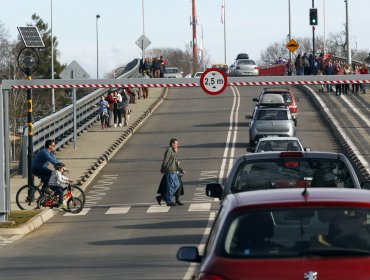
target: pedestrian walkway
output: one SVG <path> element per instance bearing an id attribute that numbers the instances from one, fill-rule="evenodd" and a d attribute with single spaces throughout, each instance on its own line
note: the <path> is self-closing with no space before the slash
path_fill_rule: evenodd
<path id="1" fill-rule="evenodd" d="M 76 148 L 73 142 L 56 152 L 57 159 L 64 163 L 70 171 L 69 177 L 84 189 L 105 165 L 140 126 L 151 114 L 163 100 L 168 91 L 163 88 L 151 88 L 147 99 L 139 98 L 135 104 L 130 104 L 131 113 L 128 126 L 120 127 L 113 127 L 102 130 L 100 123 L 98 121 L 87 131 L 78 136 L 76 143 Z M 27 178 L 24 178 L 20 175 L 15 175 L 10 179 L 11 201 L 11 211 L 19 209 L 15 201 L 16 193 L 20 187 L 27 184 Z M 37 223 L 41 223 L 54 215 L 49 211 L 43 211 L 43 214 Z M 6 229 L 0 229 L 0 234 L 6 234 Z M 28 229 L 24 229 L 24 233 L 30 232 Z"/>

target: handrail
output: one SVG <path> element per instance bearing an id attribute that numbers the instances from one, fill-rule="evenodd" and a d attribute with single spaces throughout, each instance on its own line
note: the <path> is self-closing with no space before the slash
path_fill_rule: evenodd
<path id="1" fill-rule="evenodd" d="M 73 104 L 72 104 L 46 117 L 41 119 L 33 124 L 33 149 L 35 154 L 41 149 L 43 148 L 45 140 L 50 139 L 55 139 L 56 143 L 56 149 L 61 149 L 69 142 L 73 140 L 73 134 L 74 130 L 73 121 Z M 95 106 L 99 101 L 101 95 L 106 93 L 109 89 L 98 89 L 78 100 L 76 103 L 77 135 L 88 129 L 90 127 L 97 121 L 98 113 Z M 22 137 L 20 153 L 21 153 L 18 169 L 18 173 L 25 177 L 27 176 L 27 158 L 28 136 L 28 126 L 24 132 Z M 126 65 L 124 72 L 121 76 L 117 77 L 117 79 L 126 78 L 135 78 L 139 77 L 139 69 L 140 63 L 139 59 L 136 59 Z"/>

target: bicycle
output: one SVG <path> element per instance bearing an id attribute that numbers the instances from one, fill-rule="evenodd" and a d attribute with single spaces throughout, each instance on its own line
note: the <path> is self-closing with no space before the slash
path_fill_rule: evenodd
<path id="1" fill-rule="evenodd" d="M 63 209 L 64 211 L 73 213 L 77 213 L 81 212 L 84 206 L 84 204 L 83 200 L 73 195 L 73 191 L 75 188 L 78 189 L 83 192 L 78 186 L 74 186 L 70 183 L 67 187 L 63 188 L 64 192 L 64 200 L 67 200 L 67 209 Z M 59 206 L 59 194 L 54 193 L 49 196 L 48 195 L 42 196 L 37 200 L 37 202 L 38 208 L 45 207 L 50 207 L 51 209 Z"/>
<path id="2" fill-rule="evenodd" d="M 22 210 L 32 210 L 37 209 L 39 208 L 37 203 L 40 198 L 41 197 L 45 196 L 41 191 L 41 187 L 43 184 L 43 180 L 42 182 L 41 178 L 39 184 L 31 186 L 27 185 L 22 186 L 18 191 L 16 195 L 16 203 L 18 207 Z M 72 190 L 73 196 L 81 199 L 84 206 L 86 199 L 85 194 L 83 190 L 78 186 L 74 185 Z M 69 173 L 68 171 L 65 172 Z"/>

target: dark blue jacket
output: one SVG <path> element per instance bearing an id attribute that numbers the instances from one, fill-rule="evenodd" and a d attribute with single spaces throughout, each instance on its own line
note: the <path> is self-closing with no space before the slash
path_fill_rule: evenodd
<path id="1" fill-rule="evenodd" d="M 48 168 L 48 164 L 49 162 L 53 164 L 54 165 L 58 163 L 60 163 L 59 162 L 52 153 L 49 152 L 47 148 L 43 148 L 34 158 L 32 164 L 32 169 L 47 168 Z"/>

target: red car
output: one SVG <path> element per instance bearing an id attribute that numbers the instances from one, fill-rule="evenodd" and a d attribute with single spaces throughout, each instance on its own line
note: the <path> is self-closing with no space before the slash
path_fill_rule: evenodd
<path id="1" fill-rule="evenodd" d="M 183 247 L 179 249 L 177 256 L 178 260 L 200 263 L 194 279 L 203 280 L 230 280 L 243 279 L 264 280 L 268 279 L 281 280 L 305 279 L 309 280 L 370 279 L 370 192 L 366 190 L 352 189 L 312 188 L 306 189 L 293 188 L 289 189 L 262 190 L 228 195 L 223 202 L 213 226 L 204 253 L 200 255 L 197 247 Z"/>
<path id="2" fill-rule="evenodd" d="M 259 102 L 262 100 L 262 96 L 265 94 L 278 94 L 282 95 L 286 104 L 289 108 L 293 120 L 295 125 L 297 126 L 298 118 L 298 108 L 297 103 L 299 99 L 294 97 L 293 93 L 291 92 L 289 88 L 271 87 L 273 88 L 264 88 L 264 89 L 260 95 L 259 98 L 254 98 L 253 101 Z"/>

